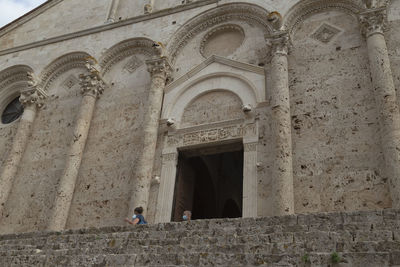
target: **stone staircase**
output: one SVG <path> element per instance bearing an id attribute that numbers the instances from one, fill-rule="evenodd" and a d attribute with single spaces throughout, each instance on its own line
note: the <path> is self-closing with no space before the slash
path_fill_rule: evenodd
<path id="1" fill-rule="evenodd" d="M 383 210 L 385 211 L 341 213 L 324 213 L 263 218 L 200 220 L 187 223 L 171 223 L 124 227 L 111 227 L 96 229 L 69 230 L 61 232 L 42 232 L 4 235 L 0 237 L 0 266 L 152 266 L 359 266 L 400 266 L 400 210 Z"/>

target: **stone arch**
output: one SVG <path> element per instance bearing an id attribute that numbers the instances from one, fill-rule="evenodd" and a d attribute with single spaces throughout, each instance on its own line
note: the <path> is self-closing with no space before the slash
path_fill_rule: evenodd
<path id="1" fill-rule="evenodd" d="M 298 3 L 291 8 L 284 17 L 284 28 L 292 35 L 296 29 L 299 24 L 307 18 L 315 14 L 326 11 L 333 10 L 340 10 L 352 16 L 356 17 L 363 9 L 362 4 L 357 1 L 345 0 L 332 0 L 328 1 L 324 0 L 305 0 Z"/>
<path id="2" fill-rule="evenodd" d="M 137 53 L 141 53 L 145 55 L 150 57 L 156 54 L 154 48 L 153 50 L 153 45 L 155 42 L 148 38 L 144 38 L 138 37 L 140 38 L 134 38 L 122 41 L 116 44 L 107 50 L 100 60 L 100 66 L 104 75 L 106 73 L 112 68 L 112 66 L 125 58 Z"/>
<path id="3" fill-rule="evenodd" d="M 40 78 L 41 83 L 40 85 L 43 90 L 47 91 L 51 85 L 56 79 L 60 75 L 72 69 L 77 68 L 85 68 L 85 63 L 87 58 L 92 58 L 92 56 L 85 52 L 71 52 L 56 59 L 51 62 L 41 73 Z"/>
<path id="4" fill-rule="evenodd" d="M 230 21 L 233 19 L 248 21 L 262 28 L 265 34 L 271 33 L 273 28 L 267 20 L 269 12 L 264 8 L 254 4 L 244 3 L 227 3 L 229 4 L 224 4 L 206 11 L 200 14 L 187 22 L 180 28 L 177 31 L 173 36 L 168 43 L 168 54 L 172 63 L 174 63 L 177 56 L 180 52 L 193 37 L 199 33 L 208 29 L 212 26 Z"/>
<path id="5" fill-rule="evenodd" d="M 249 104 L 254 107 L 257 105 L 257 102 L 262 102 L 254 84 L 241 75 L 225 72 L 219 73 L 219 72 L 202 76 L 194 80 L 190 83 L 176 92 L 172 100 L 168 103 L 163 115 L 164 118 L 174 118 L 180 121 L 182 117 L 185 108 L 196 99 L 204 94 L 216 91 L 228 91 L 238 96 L 243 104 Z"/>
<path id="6" fill-rule="evenodd" d="M 28 82 L 29 80 L 27 73 L 33 73 L 33 69 L 26 65 L 16 65 L 3 70 L 0 73 L 0 115 L 7 104 L 15 98 L 19 96 L 21 91 L 29 86 Z"/>

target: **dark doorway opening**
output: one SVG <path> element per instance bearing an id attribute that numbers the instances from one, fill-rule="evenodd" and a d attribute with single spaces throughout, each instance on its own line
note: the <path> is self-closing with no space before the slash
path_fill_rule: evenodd
<path id="1" fill-rule="evenodd" d="M 233 218 L 242 217 L 243 172 L 243 147 L 241 143 L 237 143 L 214 147 L 179 151 L 178 168 L 175 189 L 172 221 L 181 221 L 183 211 L 188 210 L 192 211 L 192 219 Z"/>

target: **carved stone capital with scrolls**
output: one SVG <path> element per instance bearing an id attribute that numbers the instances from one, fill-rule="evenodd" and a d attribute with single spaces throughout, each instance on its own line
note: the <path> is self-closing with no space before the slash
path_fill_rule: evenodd
<path id="1" fill-rule="evenodd" d="M 273 55 L 278 54 L 287 56 L 288 52 L 289 52 L 290 40 L 289 34 L 285 31 L 278 31 L 280 32 L 276 32 L 271 35 L 269 35 L 265 36 L 265 37 L 271 48 L 271 54 Z"/>
<path id="2" fill-rule="evenodd" d="M 361 29 L 362 34 L 366 37 L 368 37 L 374 34 L 383 34 L 384 32 L 387 28 L 387 15 L 386 8 L 378 8 L 376 9 L 371 9 L 364 12 L 359 15 L 359 18 Z"/>
<path id="3" fill-rule="evenodd" d="M 172 68 L 170 63 L 169 62 L 166 57 L 159 57 L 161 58 L 157 58 L 151 59 L 146 61 L 148 71 L 151 75 L 152 77 L 157 76 L 161 76 L 166 79 L 170 77 L 172 72 Z"/>
<path id="4" fill-rule="evenodd" d="M 102 93 L 103 93 L 105 88 L 106 88 L 106 84 L 102 78 L 100 73 L 94 65 L 94 63 L 88 60 L 87 60 L 85 65 L 89 73 L 85 74 L 80 74 L 79 78 L 80 80 L 81 91 L 84 96 L 88 95 L 99 98 Z"/>
<path id="5" fill-rule="evenodd" d="M 38 80 L 37 79 L 34 75 L 33 73 L 28 73 L 27 76 L 28 76 L 28 80 L 29 88 L 26 90 L 22 91 L 19 99 L 20 103 L 25 107 L 23 108 L 28 108 L 29 106 L 36 105 L 37 108 L 41 108 L 44 104 L 44 100 L 47 96 L 44 91 L 40 89 Z"/>

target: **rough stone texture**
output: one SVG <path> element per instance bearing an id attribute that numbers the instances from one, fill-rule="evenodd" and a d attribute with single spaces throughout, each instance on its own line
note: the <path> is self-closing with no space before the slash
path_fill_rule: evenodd
<path id="1" fill-rule="evenodd" d="M 0 222 L 0 233 L 9 233 L 45 230 L 68 158 L 81 100 L 78 76 L 84 72 L 82 63 L 89 55 L 97 59 L 104 79 L 110 86 L 96 103 L 78 174 L 66 228 L 99 227 L 121 225 L 128 212 L 130 199 L 145 165 L 146 177 L 143 203 L 148 203 L 146 216 L 151 223 L 156 219 L 160 202 L 166 201 L 159 194 L 162 183 L 156 178 L 169 171 L 172 179 L 165 197 L 173 195 L 175 164 L 170 162 L 166 169 L 162 159 L 175 157 L 180 149 L 195 146 L 215 146 L 225 142 L 242 142 L 245 149 L 246 190 L 251 187 L 252 214 L 260 216 L 276 215 L 276 199 L 291 200 L 276 193 L 276 178 L 280 180 L 278 158 L 286 158 L 284 170 L 290 170 L 289 161 L 293 160 L 293 183 L 294 213 L 326 211 L 369 210 L 390 208 L 397 197 L 391 196 L 381 135 L 380 118 L 380 103 L 375 98 L 366 39 L 361 33 L 357 17 L 365 8 L 360 0 L 303 1 L 243 0 L 151 1 L 105 0 L 101 1 L 51 0 L 43 7 L 0 31 L 0 111 L 27 86 L 21 82 L 22 74 L 8 76 L 3 73 L 10 68 L 24 66 L 35 73 L 48 95 L 44 108 L 38 112 L 25 150 Z M 276 113 L 271 98 L 284 81 L 274 71 L 269 40 L 272 28 L 288 31 L 292 45 L 288 56 L 289 104 L 282 113 L 290 110 L 290 121 Z M 148 51 L 155 41 L 165 48 L 159 56 L 172 62 L 174 71 L 165 88 L 163 107 L 147 115 L 151 78 L 144 63 L 155 55 Z M 384 1 L 371 1 L 383 6 L 388 1 L 388 28 L 385 34 L 395 88 L 400 86 L 399 18 L 400 0 Z M 9 154 L 19 121 L 0 126 L 0 169 Z M 151 143 L 152 156 L 143 162 L 142 154 L 146 116 L 153 118 L 153 126 L 159 124 L 157 140 L 155 126 Z M 279 21 L 268 20 L 270 12 L 277 10 L 283 17 L 284 28 L 279 28 Z M 234 42 L 227 45 L 221 37 L 226 29 Z M 114 2 L 117 7 L 113 24 L 108 20 Z M 99 256 L 98 263 L 113 261 L 114 257 L 104 258 Z M 207 54 L 220 54 L 206 58 L 201 52 L 205 45 Z M 145 4 L 152 4 L 151 13 L 145 14 Z M 282 150 L 278 151 L 273 140 L 280 140 Z M 126 256 L 126 265 L 137 259 Z M 32 262 L 43 260 L 43 255 L 38 255 Z M 162 120 L 154 119 L 160 111 Z"/>
<path id="2" fill-rule="evenodd" d="M 400 210 L 389 210 L 380 211 L 321 213 L 292 215 L 277 217 L 238 219 L 201 220 L 184 223 L 170 223 L 131 227 L 90 228 L 57 232 L 42 232 L 6 235 L 0 236 L 0 266 L 182 266 L 383 266 L 398 266 L 400 251 L 400 236 L 398 228 L 400 224 Z M 339 263 L 334 264 L 331 258 L 335 251 L 339 256 Z"/>

